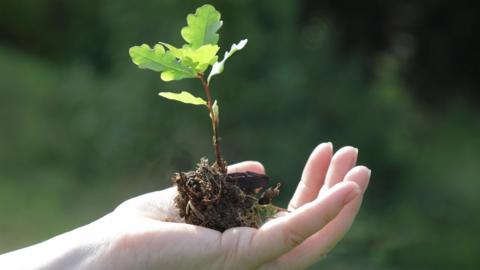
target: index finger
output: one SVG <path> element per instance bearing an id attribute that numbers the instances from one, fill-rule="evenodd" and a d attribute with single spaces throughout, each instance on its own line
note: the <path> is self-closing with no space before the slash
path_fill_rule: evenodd
<path id="1" fill-rule="evenodd" d="M 301 243 L 311 235 L 318 231 L 331 221 L 343 208 L 347 204 L 361 193 L 359 186 L 354 182 L 344 182 L 334 186 L 312 202 L 306 203 L 290 214 L 273 220 L 264 225 L 255 232 L 250 243 L 250 256 L 262 263 L 272 260 L 289 251 Z"/>

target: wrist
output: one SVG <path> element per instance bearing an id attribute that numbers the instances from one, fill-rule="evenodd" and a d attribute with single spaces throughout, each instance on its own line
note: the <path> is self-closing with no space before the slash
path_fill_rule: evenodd
<path id="1" fill-rule="evenodd" d="M 98 225 L 96 220 L 95 222 L 57 236 L 38 244 L 4 254 L 0 256 L 0 269 L 46 269 L 50 270 L 61 269 L 88 269 L 102 245 L 101 241 L 91 232 L 95 231 L 91 228 Z"/>

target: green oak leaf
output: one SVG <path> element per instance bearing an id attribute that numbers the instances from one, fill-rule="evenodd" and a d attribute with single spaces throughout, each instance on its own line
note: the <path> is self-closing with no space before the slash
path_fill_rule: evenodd
<path id="1" fill-rule="evenodd" d="M 160 44 L 166 47 L 176 58 L 181 59 L 183 56 L 183 48 L 177 48 L 174 46 L 164 42 L 157 42 Z"/>
<path id="2" fill-rule="evenodd" d="M 230 51 L 226 52 L 222 61 L 214 63 L 211 70 L 207 80 L 208 85 L 209 84 L 212 76 L 217 75 L 223 72 L 224 68 L 224 65 L 225 61 L 237 51 L 243 49 L 246 44 L 247 44 L 248 40 L 244 39 L 245 40 L 241 40 L 238 44 L 233 44 L 231 47 Z"/>
<path id="3" fill-rule="evenodd" d="M 205 71 L 209 66 L 214 64 L 218 59 L 217 53 L 220 48 L 216 45 L 207 44 L 202 46 L 197 49 L 186 48 L 184 54 L 184 58 L 190 58 L 193 63 L 196 64 L 194 68 L 196 72 L 201 73 Z"/>
<path id="4" fill-rule="evenodd" d="M 221 15 L 212 5 L 206 4 L 196 9 L 195 14 L 188 14 L 187 19 L 187 26 L 183 27 L 181 31 L 181 34 L 184 40 L 190 44 L 192 48 L 196 49 L 206 44 L 216 45 L 220 36 L 216 33 L 221 26 L 222 26 Z"/>
<path id="5" fill-rule="evenodd" d="M 195 71 L 190 67 L 182 65 L 170 51 L 166 51 L 162 45 L 158 44 L 151 48 L 148 44 L 143 44 L 140 46 L 135 46 L 130 48 L 129 52 L 133 62 L 142 69 L 149 69 L 154 71 L 161 72 L 161 79 L 165 81 L 179 80 L 186 78 L 192 78 L 196 77 Z"/>
<path id="6" fill-rule="evenodd" d="M 168 48 L 171 53 L 177 58 L 178 58 L 183 65 L 189 67 L 193 69 L 198 73 L 203 73 L 209 66 L 214 64 L 218 59 L 217 53 L 220 48 L 216 45 L 207 44 L 195 49 L 188 45 L 185 45 L 181 48 L 177 48 L 167 43 L 159 42 L 163 45 Z"/>
<path id="7" fill-rule="evenodd" d="M 165 98 L 181 102 L 188 104 L 198 105 L 202 105 L 207 106 L 207 102 L 201 98 L 193 96 L 190 92 L 183 91 L 180 93 L 164 92 L 160 92 L 159 95 Z"/>

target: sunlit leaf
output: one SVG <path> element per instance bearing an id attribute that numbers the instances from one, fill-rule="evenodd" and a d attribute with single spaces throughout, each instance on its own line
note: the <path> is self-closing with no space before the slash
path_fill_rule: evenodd
<path id="1" fill-rule="evenodd" d="M 216 55 L 219 49 L 218 45 L 212 45 L 209 44 L 201 46 L 200 48 L 194 50 L 192 49 L 186 49 L 184 53 L 184 58 L 190 58 L 195 65 L 195 71 L 200 73 L 205 71 L 209 65 L 213 65 L 218 59 L 217 55 Z"/>
<path id="2" fill-rule="evenodd" d="M 193 96 L 190 92 L 183 91 L 180 93 L 164 92 L 160 92 L 159 95 L 165 98 L 172 100 L 178 101 L 184 103 L 196 105 L 202 105 L 206 106 L 207 102 L 201 98 Z"/>
<path id="3" fill-rule="evenodd" d="M 183 48 L 177 48 L 174 46 L 167 43 L 161 42 L 158 43 L 166 47 L 176 58 L 181 59 L 183 56 Z"/>
<path id="4" fill-rule="evenodd" d="M 216 33 L 222 25 L 221 14 L 211 5 L 206 4 L 196 9 L 195 14 L 189 14 L 187 17 L 187 26 L 181 29 L 181 34 L 185 41 L 189 43 L 193 49 L 201 47 L 202 45 L 209 44 L 216 45 L 220 36 Z"/>
<path id="5" fill-rule="evenodd" d="M 214 63 L 211 70 L 207 80 L 208 85 L 209 84 L 212 76 L 217 75 L 223 72 L 224 68 L 224 64 L 226 60 L 236 52 L 244 48 L 248 41 L 247 39 L 243 39 L 245 40 L 241 40 L 238 44 L 233 44 L 231 47 L 230 51 L 226 52 L 222 61 Z"/>
<path id="6" fill-rule="evenodd" d="M 161 77 L 164 81 L 178 80 L 186 78 L 191 78 L 196 77 L 196 73 L 192 68 L 185 66 L 178 62 L 176 58 L 170 51 L 166 51 L 162 45 L 158 44 L 152 48 L 146 44 L 142 44 L 144 45 L 131 47 L 129 51 L 132 61 L 142 69 L 148 69 L 159 72 L 162 72 Z"/>
<path id="7" fill-rule="evenodd" d="M 160 42 L 160 44 L 164 45 L 183 65 L 195 70 L 195 72 L 200 73 L 204 72 L 209 66 L 214 64 L 218 59 L 217 53 L 220 48 L 216 45 L 207 44 L 195 49 L 188 45 L 185 45 L 181 48 L 177 48 L 171 45 L 166 43 Z"/>

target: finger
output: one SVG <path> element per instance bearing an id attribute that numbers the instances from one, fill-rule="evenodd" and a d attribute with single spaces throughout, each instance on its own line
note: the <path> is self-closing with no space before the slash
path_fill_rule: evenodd
<path id="1" fill-rule="evenodd" d="M 356 182 L 359 186 L 363 194 L 365 192 L 368 186 L 370 179 L 371 174 L 371 170 L 367 167 L 362 165 L 360 165 L 351 169 L 346 175 L 344 179 L 344 181 L 351 181 Z"/>
<path id="2" fill-rule="evenodd" d="M 245 161 L 239 163 L 228 166 L 227 170 L 229 174 L 230 173 L 242 172 L 249 171 L 261 174 L 265 174 L 265 170 L 262 164 L 256 161 Z"/>
<path id="3" fill-rule="evenodd" d="M 342 148 L 335 153 L 333 157 L 329 167 L 327 173 L 324 186 L 322 187 L 322 191 L 323 191 L 332 187 L 336 184 L 343 180 L 347 172 L 352 169 L 356 162 L 358 153 L 358 149 L 350 146 Z"/>
<path id="4" fill-rule="evenodd" d="M 321 187 L 323 185 L 325 177 L 333 152 L 333 147 L 331 143 L 323 143 L 316 147 L 310 156 L 303 171 L 301 180 L 289 204 L 289 210 L 293 210 L 303 205 L 304 204 L 313 200 L 317 197 Z"/>
<path id="5" fill-rule="evenodd" d="M 353 182 L 345 182 L 337 185 L 328 191 L 322 196 L 311 202 L 305 204 L 290 214 L 273 220 L 269 222 L 256 231 L 252 238 L 250 245 L 250 256 L 260 263 L 272 260 L 289 251 L 301 243 L 312 234 L 318 231 L 337 215 L 346 204 L 355 198 L 360 194 L 360 190 L 357 184 Z"/>
<path id="6" fill-rule="evenodd" d="M 280 265 L 286 269 L 306 268 L 307 267 L 326 255 L 344 236 L 348 231 L 352 224 L 356 216 L 361 205 L 363 196 L 359 196 L 346 205 L 336 217 L 322 229 L 310 237 L 297 247 L 277 260 L 276 265 Z M 348 172 L 343 182 L 356 182 L 363 193 L 367 188 L 370 176 L 370 171 L 367 167 L 361 166 L 357 166 Z"/>

